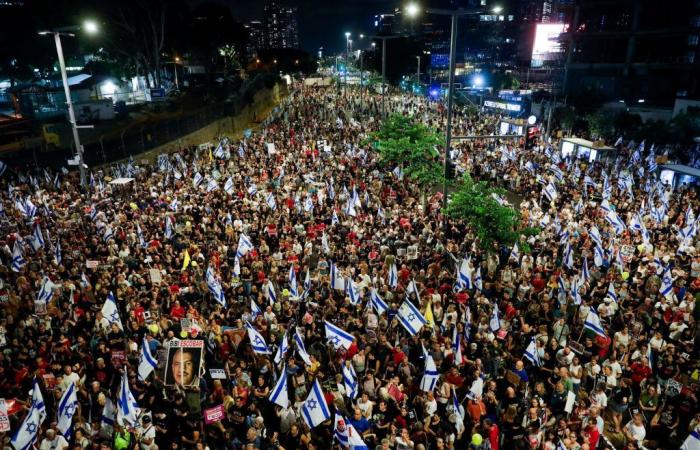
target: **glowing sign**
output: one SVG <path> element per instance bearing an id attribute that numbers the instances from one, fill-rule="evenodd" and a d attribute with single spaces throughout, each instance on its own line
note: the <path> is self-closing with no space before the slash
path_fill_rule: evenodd
<path id="1" fill-rule="evenodd" d="M 545 61 L 551 61 L 559 58 L 559 54 L 564 52 L 560 39 L 561 34 L 566 32 L 567 24 L 537 24 L 536 27 L 535 37 L 532 54 L 532 67 L 541 67 Z"/>

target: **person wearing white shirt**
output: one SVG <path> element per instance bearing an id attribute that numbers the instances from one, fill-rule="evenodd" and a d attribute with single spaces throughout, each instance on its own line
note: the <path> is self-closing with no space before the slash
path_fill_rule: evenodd
<path id="1" fill-rule="evenodd" d="M 39 449 L 42 450 L 64 450 L 68 449 L 69 445 L 64 437 L 56 434 L 55 430 L 49 429 L 45 432 L 46 436 L 41 442 Z"/>
<path id="2" fill-rule="evenodd" d="M 58 386 L 62 393 L 69 388 L 71 384 L 76 384 L 80 381 L 80 376 L 76 373 L 72 371 L 72 367 L 70 365 L 66 365 L 64 369 L 64 375 L 61 381 Z"/>
<path id="3" fill-rule="evenodd" d="M 641 445 L 646 435 L 646 431 L 643 419 L 641 414 L 636 413 L 638 414 L 634 414 L 633 419 L 624 426 L 623 432 L 628 441 L 634 441 Z"/>

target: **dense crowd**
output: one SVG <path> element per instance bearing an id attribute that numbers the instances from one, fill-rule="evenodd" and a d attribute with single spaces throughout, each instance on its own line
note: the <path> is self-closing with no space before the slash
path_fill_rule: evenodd
<path id="1" fill-rule="evenodd" d="M 381 165 L 369 136 L 380 127 L 381 97 L 298 86 L 260 129 L 242 138 L 163 155 L 148 165 L 136 159 L 90 174 L 90 189 L 82 193 L 73 174 L 5 169 L 1 184 L 0 397 L 4 398 L 12 430 L 1 434 L 6 448 L 52 450 L 97 448 L 294 450 L 338 447 L 376 450 L 668 448 L 700 444 L 698 404 L 698 329 L 700 270 L 695 213 L 700 207 L 695 189 L 674 189 L 657 181 L 653 146 L 626 142 L 612 158 L 594 163 L 561 155 L 557 142 L 540 142 L 526 151 L 515 140 L 456 143 L 453 154 L 459 170 L 508 189 L 525 225 L 540 230 L 517 245 L 485 249 L 464 222 L 442 216 L 439 197 L 425 194 L 396 168 Z M 388 95 L 386 110 L 411 116 L 439 130 L 445 129 L 445 104 L 422 98 Z M 498 117 L 456 109 L 454 134 L 492 134 Z M 180 341 L 202 341 L 202 354 L 169 351 Z M 320 399 L 325 406 L 322 424 L 309 414 Z"/>

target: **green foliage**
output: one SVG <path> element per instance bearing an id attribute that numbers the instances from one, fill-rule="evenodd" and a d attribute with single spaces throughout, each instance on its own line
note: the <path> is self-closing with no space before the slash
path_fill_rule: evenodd
<path id="1" fill-rule="evenodd" d="M 479 238 L 481 247 L 485 249 L 491 249 L 494 243 L 509 246 L 520 240 L 520 235 L 536 235 L 541 231 L 536 228 L 522 228 L 520 222 L 520 213 L 513 208 L 501 205 L 494 199 L 493 194 L 503 195 L 505 191 L 501 189 L 490 187 L 485 181 L 475 182 L 470 175 L 465 174 L 447 207 L 447 215 L 452 218 L 464 221 L 474 232 Z M 526 243 L 522 243 L 521 247 L 527 249 Z"/>
<path id="2" fill-rule="evenodd" d="M 409 117 L 398 114 L 394 114 L 386 120 L 379 131 L 373 134 L 372 138 L 376 143 L 376 148 L 379 154 L 381 162 L 389 169 L 400 165 L 406 177 L 422 187 L 426 187 L 442 182 L 444 177 L 441 155 L 436 148 L 443 143 L 435 131 Z"/>
<path id="3" fill-rule="evenodd" d="M 554 114 L 555 120 L 559 123 L 560 127 L 568 131 L 573 129 L 577 119 L 577 116 L 575 111 L 572 107 L 564 106 L 562 107 L 558 107 L 554 110 Z"/>
<path id="4" fill-rule="evenodd" d="M 601 138 L 609 140 L 613 138 L 615 130 L 614 126 L 614 122 L 616 114 L 612 111 L 600 110 L 587 116 L 587 119 L 589 127 L 589 132 L 594 139 Z"/>

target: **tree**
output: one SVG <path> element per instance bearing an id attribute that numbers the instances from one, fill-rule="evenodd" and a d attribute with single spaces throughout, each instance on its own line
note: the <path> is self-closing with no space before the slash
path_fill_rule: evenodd
<path id="1" fill-rule="evenodd" d="M 555 120 L 558 122 L 562 129 L 566 130 L 568 135 L 571 135 L 573 129 L 577 119 L 576 113 L 572 107 L 566 106 L 561 107 L 557 107 L 554 111 Z"/>
<path id="2" fill-rule="evenodd" d="M 540 230 L 536 228 L 525 228 L 521 227 L 520 213 L 511 207 L 501 205 L 496 199 L 506 192 L 502 189 L 490 187 L 486 181 L 475 182 L 470 175 L 465 174 L 452 196 L 452 200 L 447 205 L 447 215 L 452 218 L 463 221 L 472 229 L 479 239 L 480 246 L 485 249 L 492 249 L 494 243 L 509 246 L 520 240 L 520 236 L 537 235 Z"/>
<path id="3" fill-rule="evenodd" d="M 423 188 L 437 184 L 444 180 L 443 168 L 440 159 L 440 153 L 436 148 L 443 143 L 436 131 L 409 117 L 398 114 L 394 114 L 387 119 L 380 130 L 373 135 L 381 161 L 385 166 L 390 167 L 400 166 L 405 176 Z"/>
<path id="4" fill-rule="evenodd" d="M 589 132 L 593 138 L 611 139 L 614 134 L 614 121 L 615 117 L 613 112 L 604 110 L 600 110 L 587 116 L 587 119 L 589 127 Z"/>

